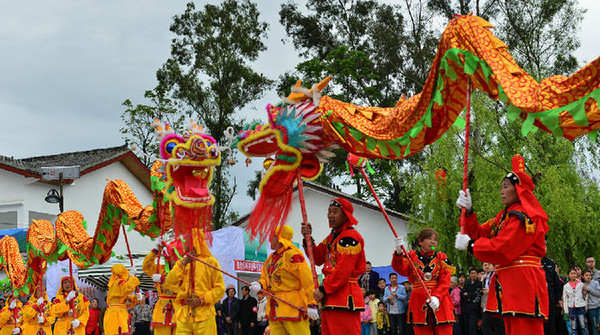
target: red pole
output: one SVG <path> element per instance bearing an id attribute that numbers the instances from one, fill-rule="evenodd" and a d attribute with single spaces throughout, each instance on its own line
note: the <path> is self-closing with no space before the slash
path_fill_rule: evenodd
<path id="1" fill-rule="evenodd" d="M 373 187 L 365 171 L 363 166 L 358 166 L 359 169 L 362 175 L 370 189 L 384 216 L 389 226 L 392 231 L 395 238 L 399 237 L 394 228 L 388 215 Z M 432 298 L 429 289 L 427 288 L 421 275 L 417 270 L 415 265 L 408 257 L 408 253 L 406 249 L 402 246 L 401 248 L 404 255 L 407 259 L 409 259 L 408 263 L 410 264 L 413 271 L 416 277 L 429 298 Z"/>
<path id="2" fill-rule="evenodd" d="M 133 266 L 132 254 L 130 248 L 130 246 L 128 240 L 126 231 L 125 226 L 122 226 L 122 228 L 127 249 L 130 261 L 131 266 Z"/>
<path id="3" fill-rule="evenodd" d="M 194 260 L 199 262 L 230 277 L 251 287 L 251 283 L 250 283 L 230 274 L 229 273 L 202 260 L 194 256 L 193 256 L 186 252 L 185 255 L 188 256 Z M 261 292 L 271 297 L 296 309 L 297 309 L 302 312 L 307 312 L 304 308 L 297 306 L 289 302 L 274 295 L 270 292 L 263 289 L 262 288 L 260 292 Z"/>
<path id="4" fill-rule="evenodd" d="M 315 288 L 319 287 L 314 260 L 313 249 L 313 244 L 310 235 L 306 234 L 304 237 L 307 247 L 307 253 L 310 261 L 311 269 L 313 277 L 313 281 Z M 300 170 L 298 170 L 297 175 L 297 182 L 298 186 L 299 200 L 301 207 L 302 215 L 304 224 L 308 223 L 306 207 L 303 189 L 303 183 L 301 175 Z"/>
<path id="5" fill-rule="evenodd" d="M 470 128 L 470 115 L 471 93 L 471 79 L 469 78 L 468 82 L 466 98 L 465 117 L 466 121 L 465 126 L 465 145 L 464 154 L 463 177 L 463 191 L 466 192 L 468 185 L 468 164 L 469 150 Z M 461 215 L 459 223 L 460 225 L 460 233 L 464 235 L 464 225 L 466 217 L 466 209 L 463 207 L 461 210 Z"/>

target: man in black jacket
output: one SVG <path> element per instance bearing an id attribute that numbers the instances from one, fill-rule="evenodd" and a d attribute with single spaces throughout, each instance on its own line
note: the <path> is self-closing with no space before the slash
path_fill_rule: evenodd
<path id="1" fill-rule="evenodd" d="M 465 284 L 462 291 L 461 307 L 464 320 L 465 330 L 465 335 L 478 335 L 477 325 L 481 318 L 481 301 L 482 283 L 478 278 L 478 272 L 476 268 L 472 267 L 469 270 L 469 279 Z"/>
<path id="2" fill-rule="evenodd" d="M 243 296 L 240 300 L 239 322 L 240 326 L 242 335 L 255 335 L 254 332 L 257 320 L 257 300 L 250 295 L 250 291 L 248 286 L 242 286 L 241 291 Z"/>
<path id="3" fill-rule="evenodd" d="M 228 285 L 226 291 L 227 297 L 223 300 L 222 305 L 222 317 L 224 318 L 225 334 L 228 335 L 238 335 L 238 321 L 239 313 L 240 305 L 239 307 L 240 301 L 235 296 L 236 291 L 234 285 Z"/>

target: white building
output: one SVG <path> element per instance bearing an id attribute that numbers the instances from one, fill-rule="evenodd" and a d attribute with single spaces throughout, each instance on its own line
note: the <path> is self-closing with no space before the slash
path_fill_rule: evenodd
<path id="1" fill-rule="evenodd" d="M 19 159 L 0 156 L 0 229 L 15 228 L 27 228 L 32 219 L 46 219 L 54 223 L 59 210 L 58 204 L 45 202 L 45 197 L 51 189 L 58 189 L 58 182 L 42 181 L 42 167 L 80 165 L 80 179 L 65 181 L 63 189 L 64 203 L 64 210 L 76 210 L 82 213 L 87 223 L 87 229 L 89 236 L 94 234 L 99 216 L 106 179 L 123 179 L 127 184 L 143 206 L 152 204 L 152 194 L 150 190 L 150 172 L 136 156 L 125 146 Z M 133 254 L 146 254 L 153 246 L 148 237 L 143 237 L 135 232 L 127 234 Z M 126 245 L 121 235 L 113 250 L 116 255 L 127 255 Z"/>

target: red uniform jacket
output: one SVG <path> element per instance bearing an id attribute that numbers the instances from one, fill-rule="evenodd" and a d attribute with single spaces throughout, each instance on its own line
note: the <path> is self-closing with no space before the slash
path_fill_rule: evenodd
<path id="1" fill-rule="evenodd" d="M 323 309 L 338 309 L 356 311 L 364 310 L 365 306 L 363 296 L 360 288 L 358 284 L 358 277 L 366 271 L 366 260 L 364 252 L 364 241 L 360 233 L 350 226 L 350 222 L 346 222 L 346 224 L 334 232 L 330 234 L 317 246 L 313 247 L 313 252 L 314 260 L 316 265 L 324 265 L 322 270 L 324 279 L 319 289 L 325 294 L 323 305 Z"/>
<path id="2" fill-rule="evenodd" d="M 411 249 L 408 254 L 411 262 L 416 265 L 417 270 L 421 275 L 424 280 L 425 286 L 430 290 L 430 294 L 438 298 L 440 302 L 438 309 L 434 311 L 428 306 L 426 293 L 416 276 L 409 263 L 409 259 L 394 252 L 391 267 L 399 274 L 407 277 L 409 282 L 413 284 L 413 290 L 410 296 L 408 311 L 408 321 L 416 325 L 435 325 L 451 323 L 455 322 L 454 307 L 450 297 L 449 290 L 451 275 L 455 268 L 449 261 L 445 254 L 437 251 L 429 255 L 424 255 Z M 431 320 L 433 324 L 427 321 Z M 432 312 L 432 315 L 427 315 Z"/>
<path id="3" fill-rule="evenodd" d="M 532 222 L 524 213 L 521 203 L 515 203 L 499 213 L 496 217 L 479 226 L 476 214 L 467 215 L 465 222 L 465 233 L 473 239 L 469 244 L 469 250 L 480 261 L 496 264 L 496 271 L 490 283 L 489 293 L 486 307 L 486 311 L 507 316 L 547 317 L 549 308 L 547 288 L 544 271 L 541 265 L 541 258 L 545 256 L 546 250 L 544 228 Z"/>

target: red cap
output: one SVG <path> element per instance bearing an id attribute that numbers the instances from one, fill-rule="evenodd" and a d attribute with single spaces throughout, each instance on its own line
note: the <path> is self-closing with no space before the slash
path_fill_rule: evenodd
<path id="1" fill-rule="evenodd" d="M 548 229 L 547 223 L 548 217 L 544 210 L 533 193 L 535 187 L 532 179 L 525 171 L 524 158 L 520 155 L 516 154 L 512 160 L 512 164 L 513 174 L 517 176 L 518 181 L 515 185 L 519 199 L 527 215 L 535 222 L 537 221 L 543 225 L 543 228 L 547 233 Z M 511 178 L 510 174 L 506 178 Z"/>
<path id="2" fill-rule="evenodd" d="M 353 206 L 351 202 L 346 199 L 342 198 L 336 198 L 331 201 L 330 206 L 335 206 L 341 208 L 351 225 L 356 225 L 358 222 L 356 218 L 354 218 L 353 213 Z"/>

